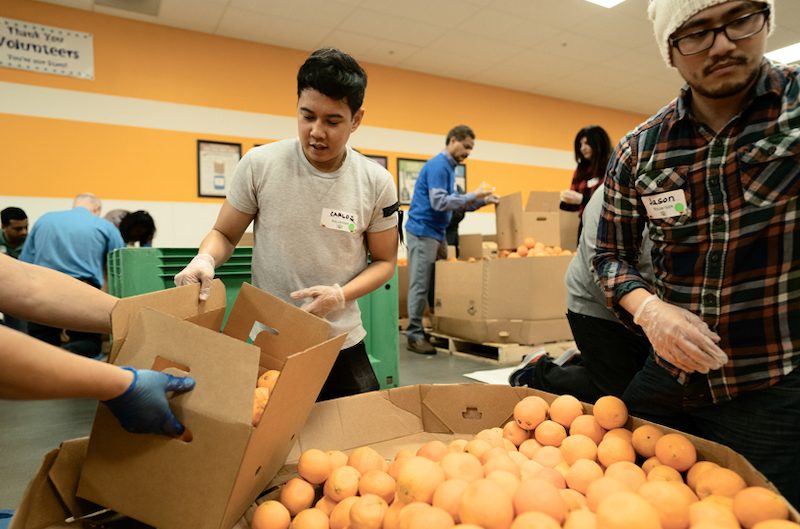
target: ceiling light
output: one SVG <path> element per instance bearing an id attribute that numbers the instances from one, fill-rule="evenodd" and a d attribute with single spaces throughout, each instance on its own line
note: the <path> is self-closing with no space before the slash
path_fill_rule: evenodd
<path id="1" fill-rule="evenodd" d="M 800 42 L 799 42 L 792 45 L 782 48 L 773 51 L 765 54 L 766 57 L 774 61 L 786 64 L 789 64 L 800 61 Z"/>
<path id="2" fill-rule="evenodd" d="M 585 0 L 591 3 L 607 8 L 611 8 L 621 3 L 626 0 Z"/>

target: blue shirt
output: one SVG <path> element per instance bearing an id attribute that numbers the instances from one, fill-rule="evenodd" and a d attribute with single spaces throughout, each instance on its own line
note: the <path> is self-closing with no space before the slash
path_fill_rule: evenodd
<path id="1" fill-rule="evenodd" d="M 443 151 L 424 164 L 416 181 L 405 228 L 409 232 L 418 237 L 425 237 L 443 240 L 453 210 L 460 210 L 472 211 L 485 205 L 485 200 L 476 198 L 475 193 L 455 194 L 455 168 L 457 163 L 447 152 Z"/>
<path id="2" fill-rule="evenodd" d="M 20 256 L 20 260 L 59 271 L 80 280 L 88 281 L 98 287 L 103 287 L 106 256 L 111 250 L 126 247 L 119 231 L 112 223 L 96 216 L 83 207 L 77 207 L 71 210 L 47 213 L 38 219 L 29 233 Z"/>

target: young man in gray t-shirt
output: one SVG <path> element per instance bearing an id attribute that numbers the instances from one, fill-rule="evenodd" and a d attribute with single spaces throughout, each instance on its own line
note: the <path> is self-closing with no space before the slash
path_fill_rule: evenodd
<path id="1" fill-rule="evenodd" d="M 397 220 L 397 195 L 391 175 L 383 168 L 347 146 L 348 137 L 360 126 L 364 111 L 361 107 L 366 86 L 366 74 L 352 57 L 336 49 L 320 49 L 311 54 L 298 71 L 298 138 L 280 141 L 251 149 L 238 164 L 230 191 L 213 228 L 201 243 L 198 254 L 186 268 L 175 277 L 176 285 L 201 282 L 201 299 L 207 297 L 215 267 L 227 261 L 248 225 L 254 220 L 253 285 L 330 321 L 333 336 L 347 331 L 348 336 L 318 399 L 323 400 L 379 389 L 379 384 L 369 362 L 363 340 L 365 334 L 356 299 L 371 292 L 390 279 L 395 271 L 398 239 Z"/>

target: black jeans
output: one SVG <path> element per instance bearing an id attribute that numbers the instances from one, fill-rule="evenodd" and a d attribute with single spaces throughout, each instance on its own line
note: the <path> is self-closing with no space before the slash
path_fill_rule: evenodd
<path id="1" fill-rule="evenodd" d="M 352 346 L 340 351 L 317 399 L 318 402 L 361 393 L 378 390 L 380 386 L 368 357 L 364 340 Z"/>
<path id="2" fill-rule="evenodd" d="M 100 356 L 102 348 L 102 338 L 101 334 L 67 330 L 69 341 L 63 345 L 63 348 L 73 353 L 92 358 Z M 48 343 L 57 347 L 62 347 L 61 338 L 62 329 L 47 326 L 28 321 L 28 333 L 30 336 Z"/>
<path id="3" fill-rule="evenodd" d="M 582 401 L 592 403 L 605 394 L 621 397 L 631 380 L 642 367 L 650 352 L 650 345 L 647 339 L 633 332 L 620 323 L 590 316 L 583 315 L 569 311 L 567 316 L 577 347 L 581 353 L 579 361 L 560 367 L 545 357 L 537 361 L 530 386 L 539 389 L 558 394 L 570 394 Z"/>

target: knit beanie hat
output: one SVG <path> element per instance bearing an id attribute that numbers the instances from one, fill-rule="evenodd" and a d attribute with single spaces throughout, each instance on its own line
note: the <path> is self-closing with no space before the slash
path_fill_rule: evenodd
<path id="1" fill-rule="evenodd" d="M 668 40 L 671 35 L 687 21 L 699 12 L 707 8 L 728 2 L 732 0 L 649 0 L 648 17 L 653 21 L 656 40 L 663 58 L 668 66 L 673 66 L 670 56 L 670 45 Z M 775 26 L 774 17 L 775 17 L 774 0 L 757 0 L 770 8 L 769 30 L 768 34 L 772 32 Z"/>

